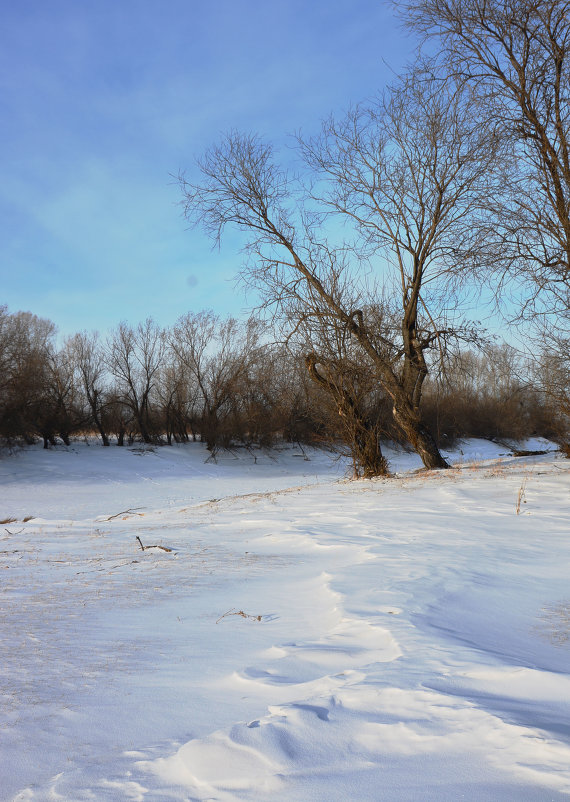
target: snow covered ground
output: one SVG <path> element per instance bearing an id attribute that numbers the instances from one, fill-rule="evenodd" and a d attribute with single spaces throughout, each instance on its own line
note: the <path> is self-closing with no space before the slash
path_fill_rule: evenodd
<path id="1" fill-rule="evenodd" d="M 420 466 L 413 454 L 389 453 L 395 479 L 351 482 L 343 478 L 344 466 L 319 451 L 230 455 L 207 465 L 201 444 L 153 450 L 75 446 L 46 453 L 38 448 L 0 456 L 0 519 L 18 519 L 0 526 L 0 799 L 5 800 L 138 800 L 145 802 L 176 800 L 256 800 L 344 802 L 348 800 L 514 802 L 563 799 L 570 795 L 570 463 L 557 454 L 514 459 L 497 445 L 472 440 L 450 456 L 455 468 L 445 472 L 414 472 Z"/>

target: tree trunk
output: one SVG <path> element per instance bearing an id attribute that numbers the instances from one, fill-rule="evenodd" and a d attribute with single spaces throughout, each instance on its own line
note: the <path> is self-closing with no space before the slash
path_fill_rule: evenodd
<path id="1" fill-rule="evenodd" d="M 425 467 L 429 469 L 444 469 L 450 467 L 446 460 L 443 458 L 432 435 L 422 423 L 418 416 L 409 410 L 398 408 L 394 405 L 393 410 L 393 416 L 395 421 L 407 438 L 415 451 L 420 457 Z"/>
<path id="2" fill-rule="evenodd" d="M 145 416 L 143 412 L 136 411 L 136 418 L 140 434 L 142 439 L 145 444 L 149 444 L 153 442 L 153 440 L 148 430 L 146 425 Z"/>
<path id="3" fill-rule="evenodd" d="M 104 429 L 100 419 L 94 410 L 93 412 L 93 418 L 102 440 L 104 446 L 109 446 L 110 444 L 109 439 Z"/>
<path id="4" fill-rule="evenodd" d="M 385 476 L 389 475 L 389 467 L 386 459 L 382 454 L 379 437 L 379 434 L 374 427 L 366 429 L 363 424 L 360 431 L 354 436 L 353 449 L 353 460 L 355 464 L 355 473 L 360 473 L 365 478 L 371 478 L 377 476 Z"/>
<path id="5" fill-rule="evenodd" d="M 389 468 L 386 458 L 382 455 L 378 427 L 367 421 L 358 408 L 358 402 L 339 384 L 335 384 L 320 373 L 317 368 L 317 356 L 313 352 L 304 358 L 311 379 L 317 384 L 324 388 L 338 406 L 338 412 L 343 420 L 346 444 L 350 450 L 352 457 L 355 475 L 370 478 L 377 476 L 385 476 L 389 474 Z"/>

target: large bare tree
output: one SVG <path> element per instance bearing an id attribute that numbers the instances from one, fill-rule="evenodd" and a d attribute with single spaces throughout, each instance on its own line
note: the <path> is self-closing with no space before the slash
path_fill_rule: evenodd
<path id="1" fill-rule="evenodd" d="M 452 81 L 441 80 L 424 67 L 399 84 L 375 104 L 355 109 L 339 122 L 328 121 L 320 137 L 304 143 L 301 149 L 308 165 L 315 171 L 317 183 L 309 193 L 275 162 L 271 147 L 255 136 L 232 132 L 200 160 L 201 179 L 195 183 L 180 175 L 186 214 L 218 243 L 227 224 L 246 232 L 249 258 L 243 275 L 263 293 L 266 301 L 294 321 L 296 315 L 346 332 L 373 366 L 383 391 L 391 398 L 395 421 L 429 469 L 448 467 L 420 414 L 421 390 L 429 369 L 426 353 L 460 331 L 453 314 L 452 288 L 463 268 L 474 256 L 479 245 L 472 237 L 474 215 L 480 214 L 494 146 L 480 129 L 471 109 L 473 99 Z M 332 227 L 327 215 L 333 212 L 351 221 L 356 240 L 333 248 L 325 234 Z M 372 257 L 377 270 L 384 268 L 383 292 L 367 279 L 364 267 Z M 395 277 L 385 276 L 389 267 L 395 268 Z"/>
<path id="2" fill-rule="evenodd" d="M 482 100 L 480 121 L 510 146 L 510 156 L 502 165 L 504 176 L 503 191 L 490 198 L 496 219 L 495 255 L 505 277 L 524 280 L 531 292 L 523 296 L 522 316 L 555 313 L 567 321 L 570 316 L 570 3 L 565 0 L 416 0 L 397 4 L 406 21 L 424 36 L 437 37 L 446 70 L 469 84 Z"/>

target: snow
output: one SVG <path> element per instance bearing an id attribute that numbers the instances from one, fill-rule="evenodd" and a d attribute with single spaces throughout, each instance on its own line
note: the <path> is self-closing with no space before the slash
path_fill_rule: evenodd
<path id="1" fill-rule="evenodd" d="M 0 456 L 0 519 L 17 519 L 0 525 L 0 799 L 13 801 L 166 800 L 398 801 L 463 799 L 482 802 L 564 799 L 570 794 L 570 611 L 568 499 L 570 464 L 557 453 L 514 459 L 503 445 L 470 440 L 448 455 L 454 467 L 444 472 L 421 471 L 416 456 L 393 449 L 387 453 L 396 476 L 388 479 L 348 481 L 345 466 L 323 451 L 237 452 L 208 463 L 201 443 L 157 449 L 102 447 L 81 443 L 47 452 L 34 448 Z M 538 450 L 544 443 L 527 442 L 523 448 Z"/>

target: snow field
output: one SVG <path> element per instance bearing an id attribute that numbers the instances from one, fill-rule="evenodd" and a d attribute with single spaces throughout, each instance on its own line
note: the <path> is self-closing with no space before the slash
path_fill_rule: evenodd
<path id="1" fill-rule="evenodd" d="M 554 455 L 518 460 L 499 456 L 496 447 L 474 442 L 452 457 L 462 463 L 448 472 L 401 474 L 395 479 L 351 482 L 338 479 L 339 466 L 310 451 L 308 461 L 286 452 L 279 457 L 204 466 L 199 449 L 122 454 L 109 473 L 109 449 L 85 449 L 79 454 L 25 452 L 14 457 L 18 481 L 11 480 L 7 458 L 0 463 L 1 511 L 20 520 L 0 527 L 2 658 L 0 665 L 0 795 L 3 800 L 301 800 L 551 800 L 570 795 L 569 463 Z M 393 467 L 415 467 L 410 455 L 392 455 Z M 140 549 L 136 536 L 146 545 L 162 545 L 174 550 Z"/>

